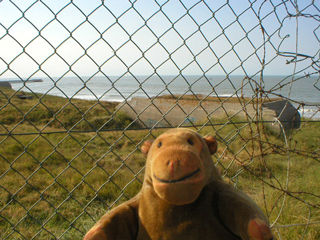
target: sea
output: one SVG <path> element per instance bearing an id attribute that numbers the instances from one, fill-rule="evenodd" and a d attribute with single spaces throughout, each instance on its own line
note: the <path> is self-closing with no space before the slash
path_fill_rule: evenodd
<path id="1" fill-rule="evenodd" d="M 35 82 L 10 79 L 14 90 L 39 93 L 69 98 L 106 101 L 121 102 L 137 97 L 142 98 L 149 98 L 158 96 L 171 94 L 180 95 L 201 94 L 207 96 L 234 97 L 240 96 L 254 98 L 258 95 L 267 96 L 271 98 L 283 97 L 290 100 L 294 106 L 298 108 L 303 117 L 314 119 L 320 119 L 320 82 L 319 77 L 315 76 L 277 76 L 273 75 L 267 76 L 257 76 L 252 78 L 236 75 L 225 76 L 219 75 L 202 76 L 190 75 L 184 75 L 172 76 L 168 75 L 162 76 L 155 75 L 151 76 L 142 76 L 124 75 L 122 76 L 102 76 L 86 77 L 70 76 L 59 78 L 42 78 L 42 82 Z M 0 78 L 0 81 L 6 80 Z"/>

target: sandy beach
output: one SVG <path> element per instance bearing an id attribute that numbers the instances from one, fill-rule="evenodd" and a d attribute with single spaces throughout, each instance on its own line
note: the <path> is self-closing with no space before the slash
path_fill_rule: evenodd
<path id="1" fill-rule="evenodd" d="M 139 118 L 139 124 L 149 127 L 153 127 L 155 124 L 158 127 L 181 126 L 189 126 L 193 124 L 198 124 L 206 122 L 210 119 L 229 118 L 235 116 L 239 118 L 254 118 L 256 114 L 255 108 L 259 108 L 260 104 L 255 103 L 252 99 L 225 98 L 214 97 L 206 98 L 201 95 L 194 96 L 188 95 L 181 98 L 177 97 L 175 98 L 166 96 L 148 99 L 144 98 L 133 98 L 132 100 L 118 104 L 117 108 L 127 114 L 133 119 Z M 275 102 L 281 99 L 273 99 Z"/>

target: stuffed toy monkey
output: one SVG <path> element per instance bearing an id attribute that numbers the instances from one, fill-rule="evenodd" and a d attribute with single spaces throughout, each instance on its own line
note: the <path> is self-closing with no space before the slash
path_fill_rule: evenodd
<path id="1" fill-rule="evenodd" d="M 89 230 L 84 239 L 89 240 L 223 240 L 270 240 L 274 239 L 267 220 L 261 209 L 244 193 L 238 189 L 224 182 L 214 164 L 211 155 L 217 151 L 217 143 L 214 137 L 209 136 L 203 137 L 197 133 L 188 129 L 178 128 L 167 131 L 153 141 L 145 141 L 141 149 L 147 157 L 144 181 L 141 191 L 132 199 L 118 206 L 106 214 Z"/>

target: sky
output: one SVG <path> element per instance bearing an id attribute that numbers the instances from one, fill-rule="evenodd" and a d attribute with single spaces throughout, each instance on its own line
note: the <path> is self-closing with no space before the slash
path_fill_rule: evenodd
<path id="1" fill-rule="evenodd" d="M 266 75 L 289 75 L 296 71 L 301 74 L 314 72 L 309 66 L 312 58 L 319 60 L 319 41 L 320 37 L 319 18 L 320 2 L 308 0 L 298 0 L 296 9 L 292 1 L 286 0 L 255 1 L 243 0 L 231 0 L 227 2 L 222 0 L 168 0 L 108 0 L 104 1 L 98 0 L 44 0 L 40 1 L 28 0 L 1 0 L 0 5 L 0 79 L 13 78 L 31 79 L 41 77 L 88 76 L 150 75 L 154 74 L 165 75 L 224 75 L 228 74 L 243 75 L 254 75 L 262 69 Z M 286 64 L 293 58 L 276 55 L 278 51 L 303 54 L 312 57 L 296 63 Z M 306 17 L 289 18 L 288 13 L 295 14 L 300 11 Z M 319 14 L 314 18 L 309 16 Z"/>

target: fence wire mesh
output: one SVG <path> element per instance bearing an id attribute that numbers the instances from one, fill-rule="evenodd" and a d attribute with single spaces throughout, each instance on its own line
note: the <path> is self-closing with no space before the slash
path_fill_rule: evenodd
<path id="1" fill-rule="evenodd" d="M 81 239 L 89 228 L 110 208 L 134 196 L 141 187 L 145 160 L 139 149 L 144 140 L 155 137 L 167 128 L 184 126 L 192 128 L 203 134 L 215 135 L 220 145 L 214 159 L 225 180 L 244 190 L 263 208 L 278 239 L 320 239 L 319 182 L 320 127 L 319 120 L 319 84 L 320 2 L 305 0 L 232 0 L 198 1 L 176 0 L 131 0 L 103 1 L 1 0 L 0 5 L 0 220 L 0 239 Z"/>

